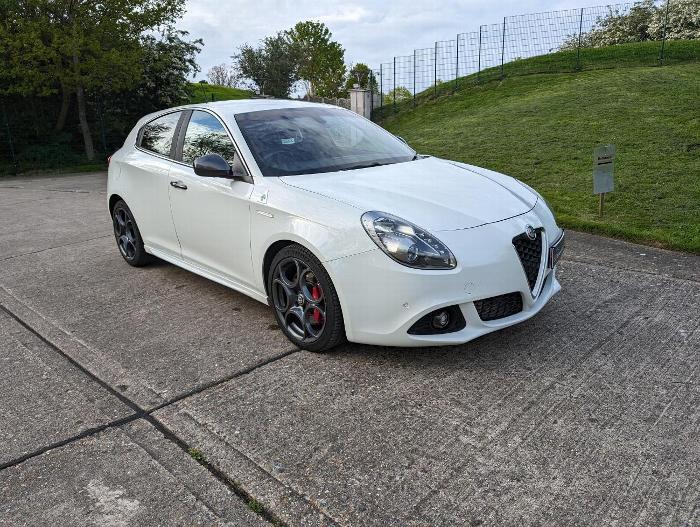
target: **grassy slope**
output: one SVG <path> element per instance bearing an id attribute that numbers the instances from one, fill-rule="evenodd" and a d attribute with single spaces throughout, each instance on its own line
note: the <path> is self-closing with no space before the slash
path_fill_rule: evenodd
<path id="1" fill-rule="evenodd" d="M 189 103 L 200 103 L 205 102 L 229 100 L 249 98 L 251 95 L 251 91 L 235 88 L 231 88 L 207 84 L 191 83 L 193 95 Z"/>
<path id="2" fill-rule="evenodd" d="M 560 223 L 568 227 L 611 235 L 646 243 L 700 253 L 700 63 L 689 63 L 658 67 L 634 67 L 561 74 L 533 74 L 466 87 L 454 95 L 442 97 L 385 119 L 382 125 L 404 138 L 420 152 L 463 161 L 513 175 L 538 189 L 553 207 Z M 597 216 L 597 197 L 592 195 L 592 152 L 594 145 L 613 142 L 616 146 L 615 192 L 606 196 L 605 216 L 601 219 Z"/>

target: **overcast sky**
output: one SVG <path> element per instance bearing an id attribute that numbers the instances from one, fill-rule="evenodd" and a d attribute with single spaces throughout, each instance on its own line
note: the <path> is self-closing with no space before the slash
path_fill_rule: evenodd
<path id="1" fill-rule="evenodd" d="M 202 70 L 196 78 L 205 78 L 207 70 L 213 65 L 231 62 L 230 56 L 245 42 L 255 43 L 266 36 L 291 27 L 297 22 L 311 19 L 322 21 L 330 28 L 334 38 L 344 46 L 346 63 L 364 62 L 375 68 L 381 62 L 390 62 L 394 55 L 410 55 L 414 48 L 431 47 L 435 40 L 454 39 L 457 33 L 477 31 L 481 24 L 499 23 L 506 16 L 595 5 L 591 0 L 402 0 L 388 1 L 354 0 L 245 0 L 187 0 L 187 11 L 178 28 L 189 31 L 192 37 L 203 39 L 205 44 L 198 60 Z"/>

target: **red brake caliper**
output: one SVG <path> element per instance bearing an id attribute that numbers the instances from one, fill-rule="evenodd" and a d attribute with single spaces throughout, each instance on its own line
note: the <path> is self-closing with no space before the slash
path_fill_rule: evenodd
<path id="1" fill-rule="evenodd" d="M 311 292 L 313 300 L 317 300 L 321 298 L 321 291 L 319 285 L 313 285 Z M 315 324 L 319 324 L 321 321 L 321 311 L 317 308 L 315 308 L 312 315 L 313 320 Z"/>

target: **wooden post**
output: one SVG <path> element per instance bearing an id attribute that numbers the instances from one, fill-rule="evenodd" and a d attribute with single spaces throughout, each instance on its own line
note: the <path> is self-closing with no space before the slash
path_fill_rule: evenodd
<path id="1" fill-rule="evenodd" d="M 603 216 L 604 204 L 604 199 L 605 193 L 602 193 L 598 195 L 600 196 L 599 200 L 599 216 L 601 217 Z"/>

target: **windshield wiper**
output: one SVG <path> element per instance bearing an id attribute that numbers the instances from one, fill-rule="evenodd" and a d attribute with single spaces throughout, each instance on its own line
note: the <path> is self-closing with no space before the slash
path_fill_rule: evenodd
<path id="1" fill-rule="evenodd" d="M 352 165 L 352 166 L 341 169 L 338 171 L 343 171 L 359 169 L 368 168 L 372 167 L 383 166 L 384 163 L 374 162 L 371 163 L 363 164 Z"/>

